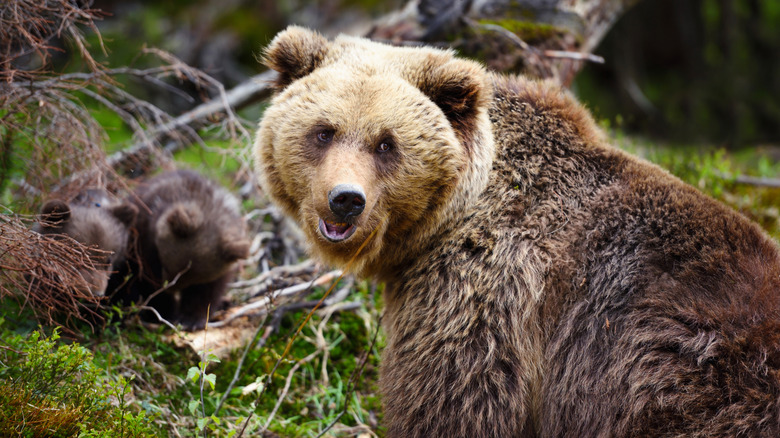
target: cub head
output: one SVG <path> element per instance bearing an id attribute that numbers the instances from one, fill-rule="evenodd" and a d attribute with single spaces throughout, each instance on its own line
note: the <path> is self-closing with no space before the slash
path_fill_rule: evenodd
<path id="1" fill-rule="evenodd" d="M 264 191 L 302 227 L 313 253 L 331 264 L 345 266 L 363 243 L 371 236 L 352 269 L 370 275 L 388 272 L 410 258 L 460 214 L 484 188 L 493 157 L 493 142 L 487 108 L 492 89 L 485 70 L 477 63 L 455 58 L 452 52 L 426 48 L 394 47 L 344 35 L 330 41 L 312 31 L 292 26 L 275 37 L 265 52 L 265 64 L 278 72 L 277 93 L 261 122 L 253 151 Z"/>
<path id="2" fill-rule="evenodd" d="M 92 253 L 96 269 L 80 268 L 80 273 L 89 287 L 88 292 L 95 296 L 104 296 L 111 272 L 125 261 L 127 255 L 128 235 L 129 228 L 134 223 L 138 213 L 137 207 L 124 203 L 112 202 L 107 194 L 100 194 L 100 202 L 85 201 L 88 191 L 73 200 L 71 204 L 61 200 L 50 200 L 41 208 L 41 221 L 35 228 L 39 233 L 58 239 L 72 239 L 89 248 L 96 250 Z M 97 196 L 99 191 L 91 190 L 88 196 Z"/>
<path id="3" fill-rule="evenodd" d="M 202 203 L 191 201 L 182 201 L 170 205 L 156 221 L 155 242 L 161 261 L 163 280 L 170 281 L 176 279 L 178 287 L 186 287 L 190 285 L 211 282 L 226 274 L 238 260 L 246 258 L 249 252 L 249 242 L 246 235 L 246 227 L 242 218 L 231 210 L 221 209 L 212 212 L 204 211 Z"/>

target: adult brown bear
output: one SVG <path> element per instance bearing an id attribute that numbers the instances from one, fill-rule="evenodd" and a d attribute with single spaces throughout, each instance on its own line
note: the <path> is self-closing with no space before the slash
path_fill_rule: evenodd
<path id="1" fill-rule="evenodd" d="M 780 259 L 777 246 L 756 225 L 657 168 L 609 146 L 588 113 L 565 92 L 552 84 L 488 73 L 479 65 L 436 49 L 393 47 L 343 35 L 332 42 L 313 32 L 293 26 L 277 36 L 266 51 L 266 64 L 278 72 L 278 93 L 262 119 L 255 145 L 257 165 L 266 193 L 300 224 L 310 243 L 312 253 L 327 262 L 343 267 L 367 238 L 355 270 L 386 282 L 384 323 L 387 335 L 381 374 L 387 432 L 389 437 L 648 436 L 780 436 Z"/>

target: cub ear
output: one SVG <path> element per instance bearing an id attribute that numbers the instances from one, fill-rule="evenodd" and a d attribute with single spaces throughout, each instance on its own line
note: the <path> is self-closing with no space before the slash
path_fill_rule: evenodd
<path id="1" fill-rule="evenodd" d="M 436 104 L 443 112 L 459 135 L 466 136 L 475 128 L 478 111 L 487 104 L 490 89 L 487 84 L 487 75 L 484 69 L 477 63 L 470 61 L 458 59 L 452 59 L 443 64 L 432 67 L 421 73 L 418 88 Z"/>
<path id="2" fill-rule="evenodd" d="M 179 203 L 170 208 L 162 217 L 162 224 L 166 225 L 171 234 L 181 238 L 189 237 L 195 233 L 201 225 L 203 221 L 203 215 L 200 209 L 196 205 L 185 203 Z"/>
<path id="3" fill-rule="evenodd" d="M 244 239 L 238 239 L 240 240 L 233 239 L 229 236 L 224 236 L 220 242 L 219 248 L 222 259 L 228 262 L 232 262 L 238 260 L 247 258 L 249 255 L 250 244 L 248 240 Z"/>
<path id="4" fill-rule="evenodd" d="M 112 215 L 116 217 L 121 223 L 127 226 L 132 226 L 135 222 L 138 215 L 138 207 L 131 204 L 124 203 L 111 207 L 111 211 Z"/>
<path id="5" fill-rule="evenodd" d="M 67 203 L 61 200 L 50 200 L 41 208 L 41 215 L 44 217 L 40 224 L 45 228 L 54 226 L 58 223 L 63 223 L 68 221 L 71 216 L 71 210 Z"/>
<path id="6" fill-rule="evenodd" d="M 282 90 L 294 81 L 311 73 L 320 65 L 328 50 L 328 40 L 318 33 L 298 26 L 291 26 L 277 35 L 265 50 L 263 60 L 265 65 L 279 73 L 274 86 Z"/>

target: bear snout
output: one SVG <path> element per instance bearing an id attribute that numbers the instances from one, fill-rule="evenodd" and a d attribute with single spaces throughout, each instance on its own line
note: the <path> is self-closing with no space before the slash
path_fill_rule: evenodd
<path id="1" fill-rule="evenodd" d="M 360 215 L 364 210 L 366 202 L 366 198 L 362 187 L 354 184 L 338 184 L 328 193 L 329 208 L 336 218 L 345 222 L 349 219 Z"/>

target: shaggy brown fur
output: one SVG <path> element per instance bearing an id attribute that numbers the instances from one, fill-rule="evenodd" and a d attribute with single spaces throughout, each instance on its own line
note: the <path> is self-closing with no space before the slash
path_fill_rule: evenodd
<path id="1" fill-rule="evenodd" d="M 206 322 L 207 311 L 210 307 L 212 315 L 220 306 L 228 283 L 235 274 L 235 262 L 248 256 L 249 243 L 246 234 L 246 225 L 240 212 L 237 200 L 225 190 L 195 172 L 182 170 L 162 174 L 140 185 L 130 200 L 138 206 L 139 214 L 136 225 L 137 235 L 135 264 L 131 269 L 133 276 L 116 299 L 126 302 L 141 302 L 168 283 L 168 289 L 151 300 L 150 304 L 168 321 L 181 324 L 185 329 L 202 328 Z"/>
<path id="2" fill-rule="evenodd" d="M 268 65 L 281 70 L 281 88 L 262 120 L 254 148 L 264 190 L 303 227 L 315 256 L 342 266 L 375 227 L 378 233 L 361 257 L 360 272 L 387 282 L 384 324 L 387 334 L 381 377 L 388 437 L 653 436 L 780 436 L 780 259 L 777 246 L 757 226 L 656 167 L 608 146 L 587 111 L 553 84 L 487 74 L 477 65 L 428 48 L 398 48 L 342 36 L 332 42 L 295 26 L 277 36 L 266 52 Z M 363 187 L 364 207 L 357 217 L 335 218 L 328 204 L 329 189 L 343 183 Z M 352 235 L 339 237 L 349 224 Z"/>
<path id="3" fill-rule="evenodd" d="M 66 236 L 75 240 L 85 246 L 101 250 L 95 253 L 95 265 L 101 269 L 81 269 L 80 273 L 89 285 L 89 293 L 94 296 L 103 296 L 106 292 L 109 278 L 112 272 L 118 270 L 125 262 L 127 255 L 128 229 L 135 220 L 138 211 L 135 206 L 121 203 L 113 199 L 104 190 L 90 189 L 80 194 L 70 203 L 56 199 L 46 202 L 41 210 L 42 221 L 34 226 L 34 230 L 44 235 L 55 236 Z"/>

